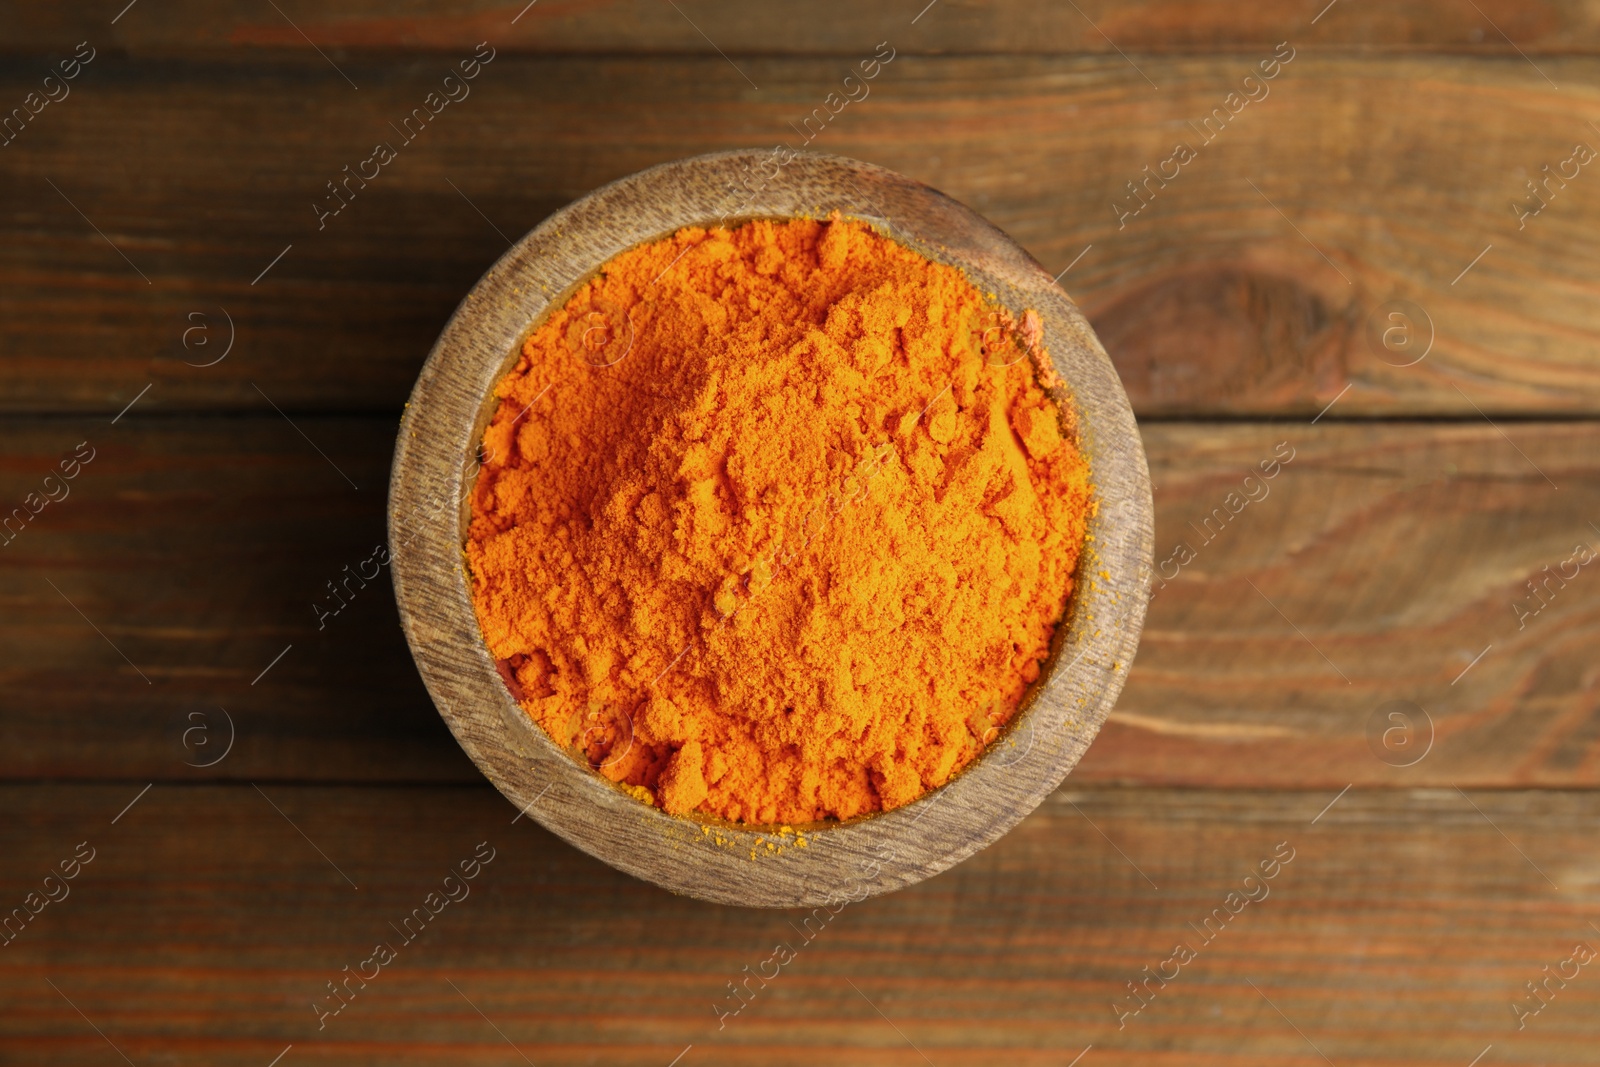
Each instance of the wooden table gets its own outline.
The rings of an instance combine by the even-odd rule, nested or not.
[[[1600,15],[1573,0],[1239,5],[1150,1],[751,5],[726,0],[347,3],[114,1],[73,10],[5,2],[0,106],[25,108],[0,151],[0,506],[23,509],[0,545],[0,908],[18,908],[0,955],[0,1063],[9,1064],[918,1064],[1593,1064],[1600,976],[1573,956],[1600,942],[1600,671],[1597,664],[1600,522],[1600,181],[1573,146],[1600,147]],[[821,918],[710,906],[664,894],[578,854],[512,811],[460,753],[417,680],[386,587],[374,583],[320,627],[312,604],[384,539],[384,499],[396,417],[423,358],[456,301],[511,240],[575,195],[652,163],[718,148],[803,142],[817,150],[869,159],[931,183],[983,212],[1061,276],[1112,350],[1141,419],[1156,486],[1161,587],[1121,706],[1064,789],[997,845],[931,882]],[[426,912],[446,873],[487,854],[465,899]],[[459,96],[404,139],[403,120],[445,88]],[[375,178],[346,182],[382,140],[401,147]],[[354,979],[381,940],[401,947],[371,980]],[[865,86],[843,79],[878,52],[892,57]],[[464,86],[443,79],[476,53],[490,58]],[[1245,475],[1273,456],[1290,457],[1267,483]],[[76,78],[44,81],[77,51]]]

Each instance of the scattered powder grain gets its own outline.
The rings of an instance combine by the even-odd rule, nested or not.
[[[984,751],[1035,679],[1067,602],[1092,503],[1085,462],[1037,377],[1052,380],[1036,316],[997,312],[958,270],[934,263],[860,224],[835,217],[685,231],[618,256],[535,331],[496,393],[502,400],[486,432],[466,551],[481,630],[513,694],[534,721],[613,781],[671,813],[695,812],[748,823],[803,823],[896,808],[940,785]]]

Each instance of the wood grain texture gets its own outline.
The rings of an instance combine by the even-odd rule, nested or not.
[[[1149,474],[1131,409],[1111,362],[1076,306],[1026,252],[974,212],[910,178],[856,161],[806,152],[773,169],[767,152],[733,152],[694,157],[631,175],[578,200],[525,236],[465,297],[424,366],[401,421],[391,481],[389,538],[396,600],[411,652],[440,713],[473,762],[520,809],[572,844],[637,877],[699,899],[758,907],[815,906],[890,892],[928,878],[991,844],[1042,801],[1076,765],[1115,703],[1138,645],[1150,579],[1153,518]],[[460,515],[501,378],[520,353],[520,344],[570,293],[621,252],[690,226],[711,226],[731,217],[794,218],[839,215],[867,220],[935,262],[961,267],[977,287],[1015,315],[1034,309],[1058,384],[1046,387],[1072,428],[1095,490],[1069,602],[1028,702],[988,753],[932,794],[864,819],[805,828],[809,842],[756,865],[744,860],[770,844],[776,825],[723,825],[643,804],[563,749],[517,705],[483,641],[461,556],[466,531]]]
[[[1425,0],[1393,5],[1342,4],[1318,18],[1323,5],[1282,2],[1243,6],[1222,0],[1084,0],[1075,7],[1018,0],[946,0],[866,5],[835,0],[779,7],[724,0],[693,0],[672,6],[649,1],[475,0],[469,3],[413,2],[402,7],[366,0],[329,7],[307,0],[283,0],[278,11],[242,0],[206,3],[200,0],[136,7],[110,25],[120,6],[79,10],[11,1],[0,6],[9,49],[37,51],[68,45],[85,37],[107,40],[136,54],[273,48],[307,50],[307,38],[336,58],[355,51],[468,49],[485,38],[508,50],[542,53],[583,52],[662,53],[851,54],[886,38],[906,52],[1089,53],[1215,51],[1271,45],[1298,31],[1320,48],[1453,49],[1507,53],[1591,52],[1600,46],[1600,22],[1592,8],[1572,0],[1482,0],[1474,5]]]
[[[1595,784],[1600,692],[1588,635],[1600,617],[1600,586],[1590,566],[1568,565],[1569,581],[1559,571],[1580,543],[1600,554],[1600,484],[1593,464],[1595,424],[1508,424],[1498,427],[1478,424],[1144,426],[1156,489],[1158,573],[1175,578],[1155,593],[1137,665],[1123,699],[1078,773],[1127,781],[1285,786],[1369,784]],[[1411,767],[1399,753],[1371,747],[1368,730],[1377,718],[1387,730],[1389,701],[1411,701],[1432,721],[1433,750]],[[1294,457],[1273,479],[1245,478],[1283,442]],[[1427,722],[1415,711],[1414,751],[1425,748]]]
[[[460,780],[477,776],[439,722],[406,652],[386,577],[351,595],[346,607],[319,629],[315,605],[338,607],[326,583],[342,583],[385,540],[383,504],[394,427],[390,420],[295,418],[140,420],[133,413],[121,420],[49,419],[10,421],[0,435],[0,472],[9,540],[0,549],[0,657],[0,744],[14,777],[142,776],[181,780],[221,775],[257,778]],[[95,456],[19,533],[15,510],[53,487],[44,480],[79,442],[88,442]],[[215,760],[227,736],[222,708],[231,716],[238,737],[228,758],[206,771],[187,766]],[[294,647],[258,682],[251,684],[288,644]],[[362,488],[353,490],[319,448]]]
[[[1594,946],[1597,873],[1591,841],[1600,801],[1594,792],[1351,791],[1312,824],[1334,793],[1082,790],[1057,794],[995,846],[927,883],[823,917],[719,907],[669,895],[592,860],[522,819],[490,789],[235,787],[157,786],[111,826],[140,786],[129,785],[0,787],[1,892],[12,907],[82,840],[97,851],[62,902],[49,905],[0,955],[0,1063],[47,1067],[121,1062],[106,1038],[137,1064],[262,1067],[292,1043],[286,1064],[609,1064],[663,1067],[692,1044],[679,1065],[852,1063],[1064,1065],[1092,1043],[1087,1062],[1117,1065],[1202,1064],[1214,1067],[1323,1063],[1310,1043],[1341,1067],[1463,1067],[1491,1043],[1488,1063],[1591,1064],[1600,987],[1587,967],[1518,1032],[1510,1004],[1583,941]],[[495,851],[460,901],[446,905],[410,945],[392,929],[482,841]],[[1198,955],[1120,1031],[1111,1004],[1182,941]],[[386,941],[398,956],[319,1031],[314,1000]],[[1250,885],[1243,880],[1282,846],[1294,856],[1207,944],[1193,927]],[[727,985],[761,969],[782,941],[796,956],[720,1030],[714,1005],[736,1006]]]
[[[1520,630],[1513,604],[1533,605],[1526,582],[1568,559],[1578,540],[1600,547],[1600,492],[1593,461],[1600,428],[1591,423],[1474,425],[1329,423],[1314,426],[1148,424],[1142,429],[1155,483],[1157,569],[1186,541],[1197,554],[1155,598],[1127,689],[1072,780],[1258,787],[1425,785],[1594,787],[1600,780],[1594,749],[1600,726],[1592,653],[1600,579],[1587,566]],[[295,416],[297,425],[363,487],[358,494],[281,418],[139,419],[138,408],[119,423],[12,419],[0,424],[0,500],[14,507],[79,440],[91,439],[101,454],[0,556],[0,730],[0,777],[151,778],[479,781],[442,724],[411,666],[386,584],[373,584],[319,634],[313,605],[384,536],[380,486],[393,444],[392,422]],[[1389,767],[1367,747],[1366,724],[1387,700],[1414,700],[1434,717],[1437,747],[1416,767]],[[181,745],[190,711],[232,712],[240,735],[232,755],[209,771],[182,766],[205,758]],[[1223,527],[1213,514],[1281,441],[1296,457]],[[44,580],[53,581],[154,680],[149,687]],[[1353,682],[1347,684],[1248,583],[1253,581]],[[249,682],[289,643],[296,647],[254,687]],[[1455,686],[1449,683],[1489,644],[1494,646]],[[1211,518],[1210,544],[1193,528]]]
[[[1595,931],[1595,619],[1588,566],[1519,632],[1511,605],[1599,519],[1593,423],[1526,424],[1519,417],[1590,419],[1600,407],[1592,177],[1585,173],[1518,232],[1510,203],[1600,120],[1594,54],[1600,16],[1577,0],[1236,5],[1222,0],[756,5],[717,0],[538,0],[435,2],[164,2],[52,5],[0,1],[0,107],[15,108],[77,40],[93,41],[99,58],[0,155],[0,504],[14,508],[81,439],[100,454],[0,557],[0,909],[14,907],[83,839],[98,859],[0,955],[0,1065],[121,1064],[96,1025],[139,1065],[296,1063],[577,1064],[700,1064],[1046,1064],[1187,1066],[1589,1064],[1598,996],[1588,967],[1519,1033],[1510,1005]],[[722,1031],[712,1006],[806,920],[673,898],[585,856],[513,813],[460,752],[416,678],[387,589],[371,587],[319,633],[311,602],[383,537],[382,484],[401,402],[456,301],[515,237],[602,182],[685,154],[782,140],[883,39],[898,58],[815,142],[945,188],[1008,231],[1054,273],[1088,250],[1063,279],[1109,346],[1140,415],[1261,421],[1143,426],[1156,481],[1158,564],[1286,439],[1297,457],[1156,596],[1131,684],[1071,783],[993,847],[937,878],[845,910]],[[484,839],[501,849],[472,891],[322,1032],[310,1003]],[[485,75],[323,232],[309,205],[483,39],[501,49]],[[1283,39],[1300,55],[1127,229],[1117,230],[1110,202]],[[1146,966],[1157,967],[1281,840],[1297,860],[1124,1031],[1109,1005]],[[1431,312],[1439,338],[1422,365],[1391,368],[1362,337],[1374,307],[1400,296]],[[1417,765],[1389,766],[1367,745],[1366,726],[1394,698],[1432,713],[1436,744]],[[219,704],[239,728],[227,759],[196,770],[195,713],[220,743]],[[295,781],[458,782],[469,788],[304,788]],[[358,485],[354,492],[252,386],[258,383]],[[1367,415],[1457,417],[1453,423],[1333,424]],[[224,310],[239,331],[228,359],[204,369],[224,343]],[[116,784],[19,784],[44,775]],[[94,627],[137,660],[148,687]],[[1350,385],[1316,428],[1302,425]]]
[[[1589,240],[1599,188],[1584,170],[1520,231],[1511,204],[1545,165],[1558,169],[1578,140],[1597,145],[1597,69],[1590,58],[1347,57],[1302,52],[1170,183],[1120,229],[1113,202],[1184,139],[1270,50],[1212,57],[1139,57],[1140,74],[1120,57],[898,57],[811,142],[814,149],[869,159],[945,190],[1006,230],[1054,274],[1083,256],[1062,279],[1108,344],[1140,415],[1313,415],[1349,386],[1332,415],[1593,415],[1599,409],[1600,253]],[[0,348],[0,403],[7,411],[116,411],[149,382],[148,410],[256,409],[255,381],[288,410],[396,411],[454,303],[509,243],[562,204],[608,181],[662,161],[720,148],[801,141],[794,128],[841,85],[843,60],[740,57],[758,92],[720,57],[527,58],[502,54],[320,232],[313,204],[347,165],[353,167],[441,82],[448,57],[342,57],[357,92],[320,58],[249,52],[241,58],[124,60],[108,50],[81,74],[71,97],[44,110],[0,156]],[[1367,323],[1393,297],[1419,303],[1438,335],[1425,362],[1405,368],[1367,341]],[[223,363],[196,369],[221,349],[184,349],[183,338],[221,342],[224,310],[236,323],[237,346]],[[7,62],[0,91],[19,101],[41,75],[25,62]]]

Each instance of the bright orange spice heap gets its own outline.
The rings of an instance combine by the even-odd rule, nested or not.
[[[563,746],[575,747],[608,777],[671,813],[697,812],[750,823],[802,823],[895,808],[944,783],[994,739],[1037,674],[1068,598],[1092,503],[1085,464],[1035,374],[1050,375],[1036,315],[997,314],[959,270],[934,263],[860,224],[836,219],[748,223],[732,230],[691,228],[616,257],[533,334],[496,392],[503,400],[486,432],[467,549],[481,629],[520,705]]]

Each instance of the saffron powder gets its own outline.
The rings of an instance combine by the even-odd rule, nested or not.
[[[474,604],[486,642],[519,705],[553,738],[616,783],[665,810],[761,824],[844,819],[901,806],[941,785],[979,756],[1011,718],[1040,669],[1067,604],[1094,500],[1072,427],[1039,383],[1055,382],[1035,313],[1015,319],[986,300],[959,269],[935,263],[862,224],[835,216],[683,231],[617,256],[534,331],[495,393],[501,399],[486,431],[466,547]]]

